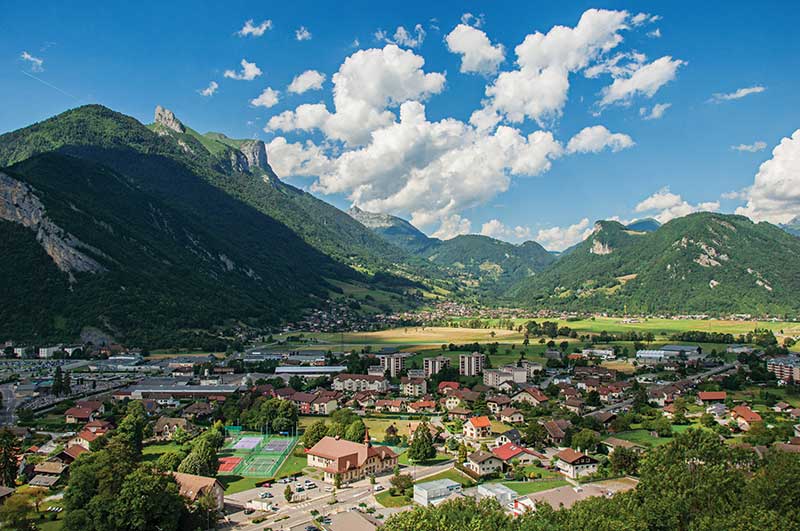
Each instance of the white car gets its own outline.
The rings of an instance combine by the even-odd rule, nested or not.
[[[375,492],[379,492],[385,489],[384,488],[382,485],[381,485],[376,485],[374,486],[374,490]]]

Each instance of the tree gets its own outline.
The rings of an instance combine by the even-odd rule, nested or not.
[[[595,452],[600,441],[600,437],[595,431],[584,429],[572,436],[571,447],[584,452],[593,453]]]
[[[327,436],[328,428],[323,420],[318,420],[311,424],[305,431],[302,437],[303,445],[307,448],[311,448],[324,437]]]
[[[71,386],[71,379],[69,371],[64,373],[62,385],[62,393],[65,395],[69,395],[72,393]]]
[[[164,531],[178,530],[181,516],[185,509],[184,501],[179,492],[178,486],[174,478],[157,472],[147,465],[143,465],[125,478],[119,494],[116,498],[111,513],[111,520],[114,524],[114,529],[136,531],[146,531],[157,529]]]
[[[334,488],[337,489],[341,488],[342,477],[340,473],[336,473],[334,476]]]
[[[391,493],[396,496],[399,495],[407,495],[409,490],[413,489],[413,477],[409,474],[399,474],[390,478],[391,489]]]
[[[687,424],[688,420],[686,416],[686,413],[688,409],[686,401],[683,397],[679,397],[674,400],[673,405],[674,409],[673,418],[673,423],[679,425]]]
[[[178,468],[179,472],[203,476],[214,476],[216,473],[218,461],[216,452],[212,445],[205,439],[199,438],[192,448],[192,450],[182,462]]]
[[[635,449],[622,447],[616,447],[609,457],[610,462],[613,472],[617,474],[627,474],[636,475],[638,471],[640,455]]]
[[[21,494],[12,494],[4,503],[0,508],[0,523],[2,523],[4,528],[22,531],[31,531],[36,529],[35,524],[29,518],[32,507],[28,496]]]
[[[365,440],[366,432],[366,426],[361,419],[357,419],[350,424],[348,426],[345,433],[345,439],[354,442],[362,442]]]
[[[291,503],[294,494],[290,485],[287,484],[284,490],[284,496],[287,502]]]
[[[436,448],[434,447],[433,440],[428,423],[422,421],[415,430],[408,453],[409,459],[416,462],[420,462],[436,457]]]
[[[599,391],[593,390],[587,394],[586,399],[586,405],[593,407],[599,407],[601,403]]]
[[[0,433],[0,484],[14,488],[16,480],[18,467],[18,457],[19,449],[16,438],[11,431],[7,429],[3,429]]]
[[[182,461],[186,458],[186,454],[182,452],[167,452],[158,457],[155,467],[162,471],[177,471]]]
[[[713,415],[709,413],[703,413],[700,418],[700,424],[705,427],[710,428],[714,427],[717,423]]]
[[[62,370],[60,365],[57,365],[53,375],[53,380],[51,386],[51,393],[56,396],[61,396],[64,390],[63,385],[63,375]]]
[[[548,435],[544,427],[536,421],[532,421],[526,425],[523,435],[525,442],[530,446],[536,448],[542,448],[546,444]]]
[[[147,425],[147,416],[142,402],[137,400],[129,403],[126,410],[126,414],[121,421],[115,433],[115,437],[124,438],[126,441],[137,454],[141,454],[143,443],[145,429]]]

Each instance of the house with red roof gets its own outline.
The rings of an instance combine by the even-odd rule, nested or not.
[[[762,421],[762,417],[745,404],[741,404],[731,409],[731,416],[737,423],[739,428],[743,431],[747,431],[751,428],[753,423]]]
[[[548,401],[548,397],[539,389],[535,387],[526,387],[511,397],[512,402],[525,402],[534,406],[537,406]]]
[[[437,390],[439,394],[447,394],[451,391],[460,389],[460,383],[451,381],[443,381],[438,384]]]
[[[724,402],[727,398],[727,393],[724,391],[700,391],[697,395],[698,402],[702,405],[704,404],[707,405],[713,403],[720,402]]]
[[[489,437],[491,434],[491,422],[489,418],[485,416],[479,416],[477,417],[472,417],[464,423],[463,432],[464,437],[474,440]]]
[[[91,421],[94,419],[94,412],[87,408],[75,406],[66,410],[65,415],[65,422],[68,424],[72,424],[83,423]]]
[[[546,457],[534,451],[523,447],[511,442],[509,442],[491,450],[492,453],[506,465],[511,465],[512,461],[516,460],[525,465],[546,459]]]

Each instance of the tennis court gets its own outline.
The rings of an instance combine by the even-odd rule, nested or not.
[[[291,452],[298,439],[297,437],[285,437],[273,435],[264,435],[256,433],[235,433],[232,439],[225,444],[225,449],[229,455],[220,459],[219,473],[237,475],[245,477],[271,477],[275,475],[284,461]]]
[[[223,457],[218,459],[219,462],[218,473],[233,473],[234,469],[240,464],[243,459],[239,457]]]

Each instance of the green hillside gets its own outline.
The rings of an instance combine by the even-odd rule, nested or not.
[[[800,303],[795,295],[800,289],[800,241],[770,223],[754,223],[746,217],[707,213],[698,213],[670,221],[653,232],[632,231],[616,222],[598,222],[594,234],[541,274],[521,281],[508,292],[512,299],[527,306],[616,311],[651,312],[797,314]]]
[[[185,168],[171,165],[167,158],[130,151],[113,150],[116,160],[142,169],[139,173],[120,174],[100,164],[59,153],[37,155],[7,169],[0,188],[16,191],[18,218],[13,222],[6,203],[6,220],[0,223],[0,238],[8,252],[0,253],[4,304],[0,306],[0,336],[24,341],[74,340],[85,326],[99,327],[127,344],[155,347],[177,345],[202,345],[218,335],[207,331],[233,325],[261,327],[295,316],[331,289],[323,276],[345,278],[352,273],[300,239],[285,226],[223,193]],[[44,220],[31,227],[24,224],[42,218],[54,228],[43,230]],[[94,265],[88,271],[77,258]],[[41,213],[28,206],[41,203]],[[53,240],[41,236],[47,232],[54,234]]]
[[[347,211],[349,215],[390,243],[411,253],[423,253],[440,244],[440,240],[429,237],[406,220],[389,214],[373,213],[362,210],[357,207],[353,207]]]

